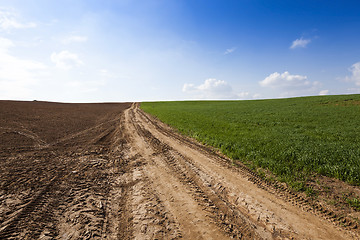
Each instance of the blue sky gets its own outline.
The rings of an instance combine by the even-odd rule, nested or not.
[[[138,101],[204,99],[257,99],[316,95],[360,93],[360,1],[279,1],[240,0],[236,1],[190,0],[120,0],[116,1],[74,0],[51,1],[45,0],[0,0],[0,99],[76,102]]]

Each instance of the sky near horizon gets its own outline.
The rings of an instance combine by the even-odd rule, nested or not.
[[[360,1],[282,0],[145,0],[65,0],[59,1],[37,0],[0,0],[0,100],[35,100],[70,102],[108,102],[213,99],[255,99],[360,93]]]

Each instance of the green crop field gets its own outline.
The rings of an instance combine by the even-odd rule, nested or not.
[[[240,160],[252,168],[260,167],[271,171],[279,180],[287,182],[290,186],[298,190],[304,190],[307,179],[315,173],[337,178],[355,185],[360,185],[360,95],[341,95],[339,96],[323,96],[267,100],[231,101],[195,101],[173,102],[145,102],[141,104],[141,108],[184,134],[192,137],[204,143],[215,147],[235,161]]]

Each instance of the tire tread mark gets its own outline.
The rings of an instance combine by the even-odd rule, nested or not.
[[[301,196],[301,195],[291,190],[275,179],[272,182],[265,180],[256,173],[248,168],[242,162],[235,162],[228,158],[220,154],[211,147],[203,145],[181,134],[175,130],[169,130],[159,124],[165,125],[169,128],[174,129],[163,123],[158,123],[160,120],[146,113],[137,107],[136,110],[139,115],[146,121],[151,123],[158,131],[171,138],[175,139],[193,149],[200,151],[208,156],[215,157],[224,166],[233,170],[235,170],[243,175],[248,177],[248,180],[256,185],[260,188],[276,195],[286,201],[306,211],[311,212],[316,215],[333,223],[340,228],[351,231],[351,230],[358,229],[358,223],[348,217],[344,216],[338,217],[336,213],[317,202],[315,202],[310,198]],[[232,165],[236,165],[235,169]]]

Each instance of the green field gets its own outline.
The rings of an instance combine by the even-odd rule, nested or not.
[[[252,168],[261,168],[270,170],[280,181],[284,181],[297,190],[305,190],[305,184],[308,178],[316,173],[339,179],[355,185],[360,185],[360,95],[343,95],[339,96],[323,96],[267,100],[231,101],[195,101],[173,102],[145,102],[140,105],[143,110],[154,115],[164,122],[177,129],[182,133],[219,149],[233,160],[240,160]]]

